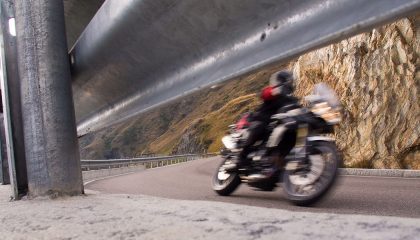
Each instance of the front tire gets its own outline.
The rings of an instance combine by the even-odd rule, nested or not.
[[[222,196],[227,196],[234,192],[241,183],[240,177],[239,176],[237,172],[227,172],[224,168],[223,166],[229,162],[227,161],[231,161],[231,160],[227,158],[220,164],[217,170],[212,179],[212,186],[214,191],[218,194]]]
[[[300,168],[293,170],[285,170],[283,177],[283,187],[288,199],[296,205],[305,206],[313,204],[322,198],[334,184],[338,173],[338,169],[341,164],[341,156],[334,142],[316,141],[311,143],[311,151],[308,158],[308,166],[305,168]]]

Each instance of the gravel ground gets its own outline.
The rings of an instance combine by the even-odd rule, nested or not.
[[[175,200],[137,195],[119,195],[103,194],[90,191],[84,196],[53,199],[43,199],[25,200],[9,202],[9,186],[0,186],[0,215],[1,219],[0,230],[1,239],[180,239],[329,239],[420,239],[420,219],[355,215],[344,215],[320,213],[293,212],[285,210],[254,207],[225,203],[198,201]]]

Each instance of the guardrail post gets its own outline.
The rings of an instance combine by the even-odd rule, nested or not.
[[[73,101],[71,83],[70,68],[65,31],[63,0],[38,1],[15,0],[18,64],[19,73],[21,80],[21,97],[25,150],[27,165],[29,192],[30,196],[51,195],[76,195],[83,193],[83,187]]]
[[[4,114],[0,113],[0,183],[3,184],[10,184],[10,179],[8,171],[7,156],[7,150],[6,141],[5,130],[3,122],[3,115]]]
[[[20,195],[26,194],[28,187],[27,172],[23,136],[23,130],[21,105],[20,94],[20,81],[18,71],[17,52],[15,31],[9,21],[14,20],[15,15],[14,12],[15,7],[13,1],[0,1],[1,5],[1,25],[4,55],[2,54],[2,82],[2,100],[4,116],[5,133],[7,148],[7,156],[10,182],[12,186],[14,199],[18,199]]]

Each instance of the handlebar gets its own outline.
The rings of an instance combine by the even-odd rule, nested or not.
[[[303,114],[307,112],[304,108],[298,108],[285,112],[287,113],[279,113],[272,116],[271,119],[281,120],[290,117],[295,117]]]

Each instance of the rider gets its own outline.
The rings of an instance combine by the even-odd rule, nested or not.
[[[242,150],[236,163],[235,162],[228,168],[233,169],[237,169],[249,164],[248,154],[251,152],[253,144],[264,137],[267,131],[267,127],[271,120],[271,116],[281,111],[281,109],[289,105],[295,107],[299,100],[293,96],[294,86],[294,79],[292,74],[287,71],[280,71],[271,75],[269,85],[262,90],[261,97],[263,102],[251,116],[251,121],[252,121],[248,130],[248,137],[239,144]],[[288,143],[283,150],[283,157],[290,151],[294,143]]]

